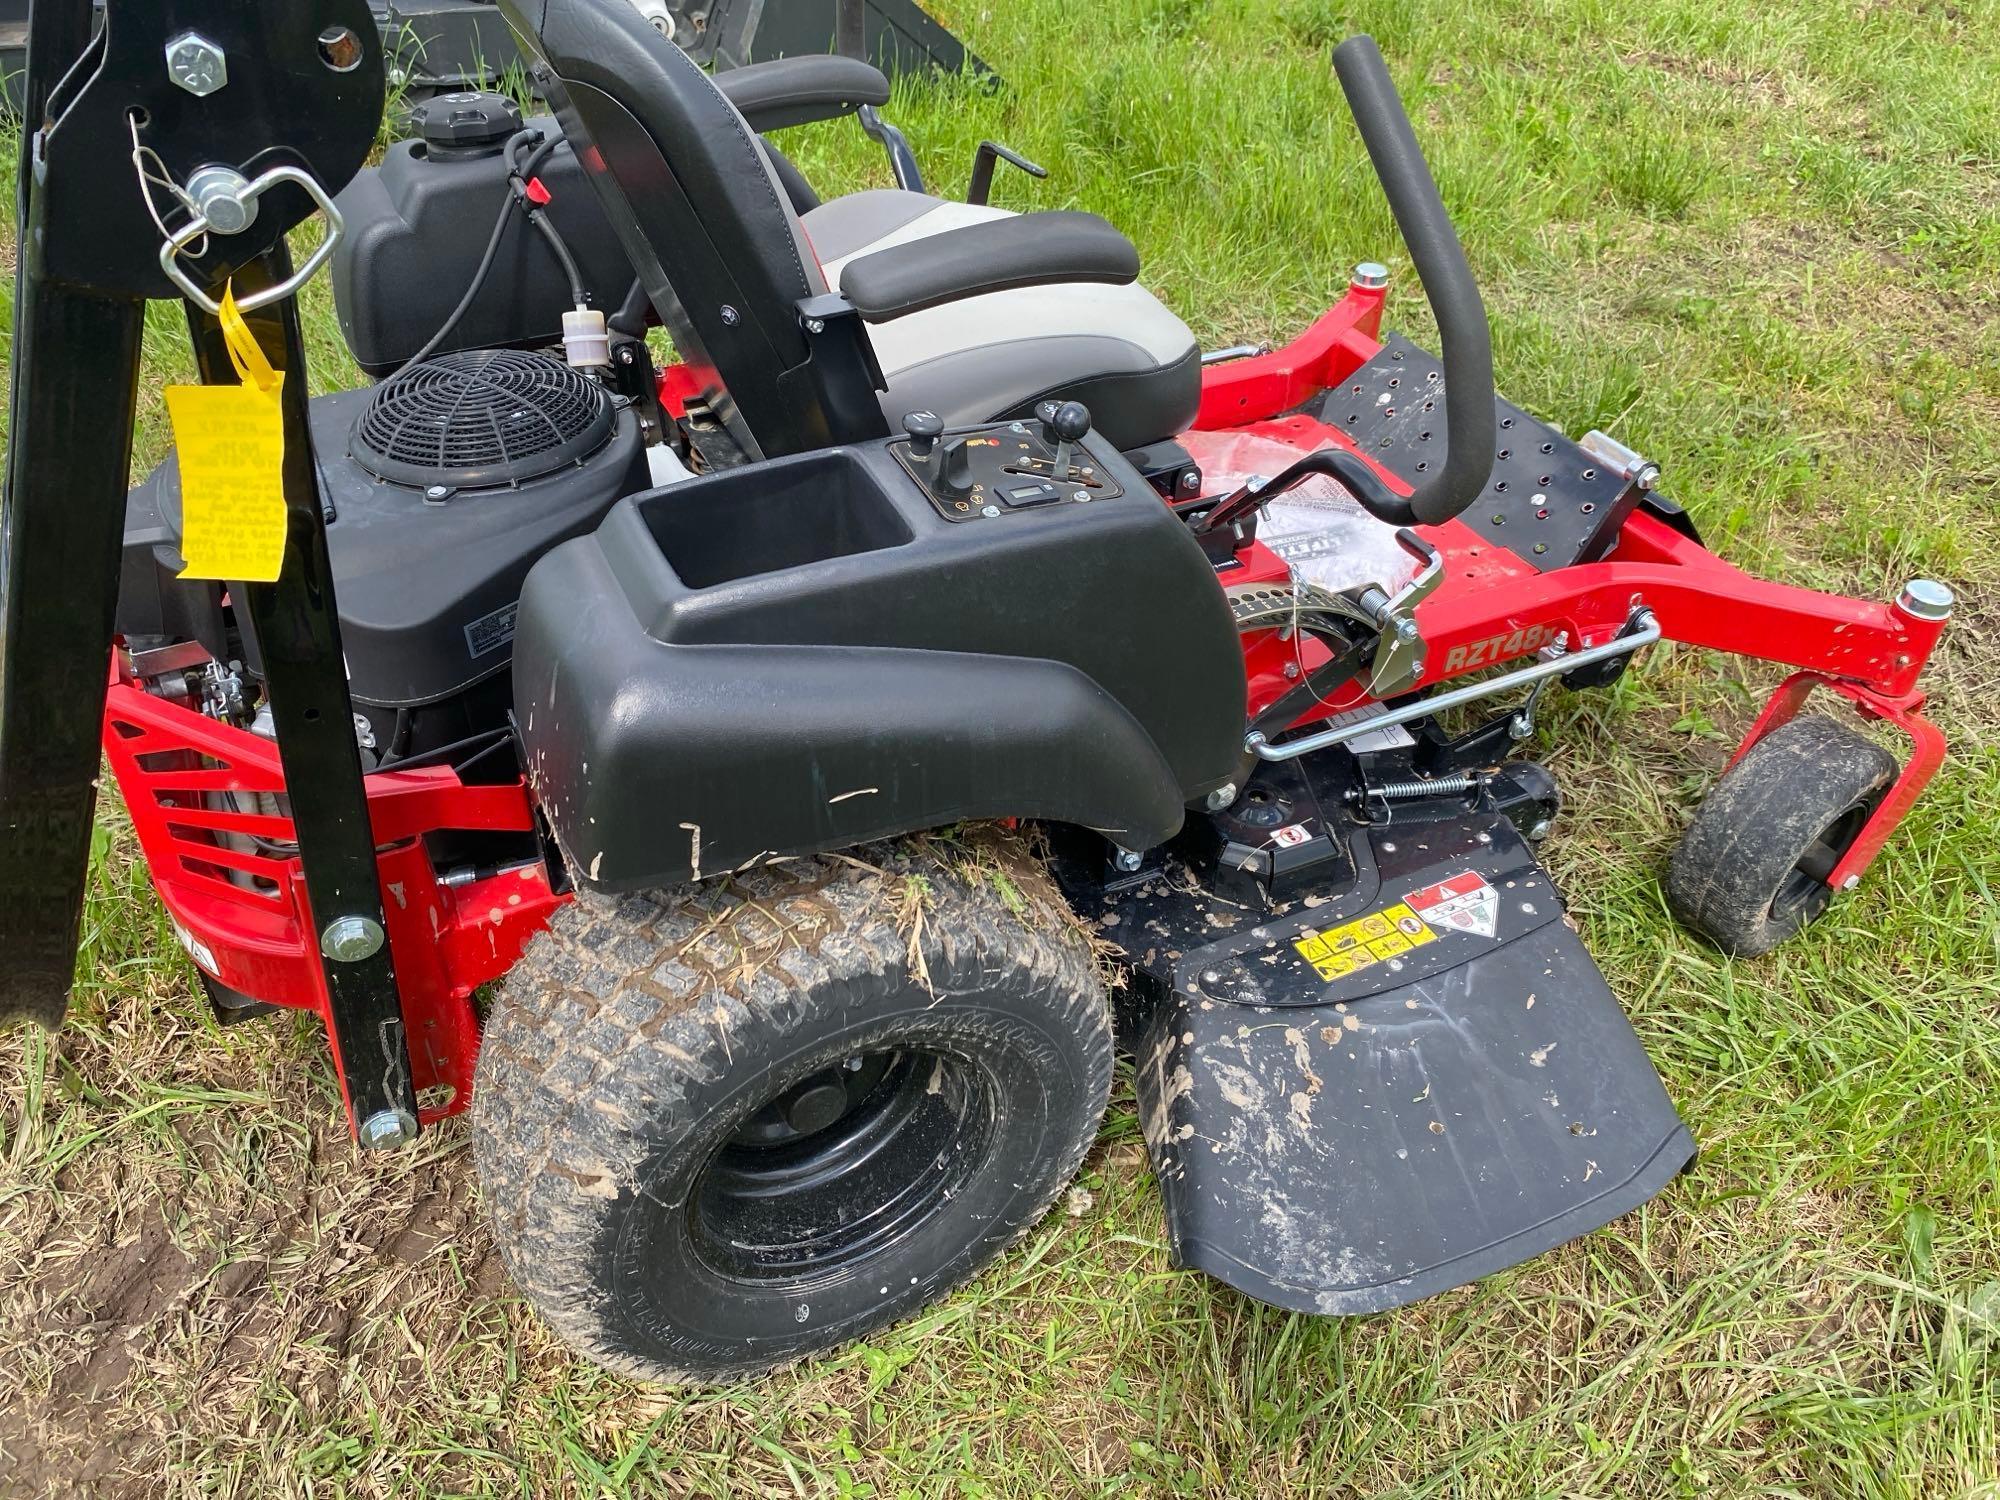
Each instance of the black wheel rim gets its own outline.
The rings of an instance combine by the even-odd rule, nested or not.
[[[1826,824],[1789,871],[1771,900],[1770,917],[1774,922],[1809,921],[1819,915],[1831,901],[1832,891],[1827,880],[1868,819],[1872,807],[1864,801],[1845,809]]]
[[[985,1157],[992,1138],[992,1096],[982,1072],[962,1060],[934,1052],[898,1049],[866,1052],[792,1081],[762,1103],[713,1154],[693,1186],[689,1218],[691,1244],[698,1258],[722,1276],[747,1281],[808,1280],[847,1270],[917,1233],[959,1194]]]

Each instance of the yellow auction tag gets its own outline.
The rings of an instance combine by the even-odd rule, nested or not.
[[[288,518],[282,487],[283,433],[280,394],[285,371],[272,369],[226,288],[218,318],[240,385],[168,386],[164,394],[174,434],[181,482],[183,577],[271,583],[280,575]]]

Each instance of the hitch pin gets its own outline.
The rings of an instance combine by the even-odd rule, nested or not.
[[[256,220],[259,197],[276,186],[289,183],[305,190],[327,222],[326,232],[310,256],[285,280],[237,300],[238,311],[247,313],[293,296],[331,258],[345,231],[344,218],[330,196],[311,174],[290,165],[277,166],[247,180],[232,168],[215,164],[196,170],[186,191],[173,184],[173,190],[193,214],[190,222],[167,235],[158,256],[162,271],[186,298],[212,316],[220,315],[220,307],[181,265],[180,255],[208,233],[227,236],[242,232]],[[134,124],[135,162],[139,152]]]

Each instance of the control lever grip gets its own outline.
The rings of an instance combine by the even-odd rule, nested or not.
[[[1412,501],[1397,495],[1356,452],[1333,446],[1306,454],[1269,480],[1252,478],[1191,524],[1197,535],[1222,528],[1315,475],[1330,477],[1342,484],[1371,515],[1398,528],[1424,524],[1413,508]]]
[[[1448,450],[1443,468],[1417,486],[1405,504],[1407,517],[1377,510],[1372,485],[1355,486],[1344,473],[1335,473],[1377,515],[1396,524],[1436,525],[1459,514],[1477,498],[1491,475],[1496,434],[1490,334],[1479,290],[1377,44],[1365,34],[1342,41],[1333,54],[1335,71],[1440,330]]]

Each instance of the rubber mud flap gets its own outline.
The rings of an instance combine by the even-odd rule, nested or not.
[[[1355,891],[1186,956],[1137,1053],[1140,1117],[1161,1187],[1173,1256],[1260,1300],[1289,1310],[1349,1315],[1393,1308],[1480,1278],[1602,1226],[1657,1194],[1692,1158],[1695,1146],[1612,992],[1565,918],[1552,884],[1504,820],[1397,832],[1402,844],[1357,834]]]

